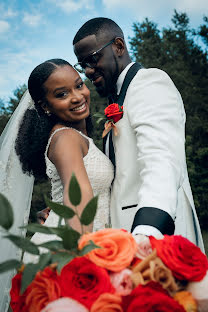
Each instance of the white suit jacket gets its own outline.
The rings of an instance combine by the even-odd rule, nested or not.
[[[135,223],[135,216],[142,207],[144,220],[151,218],[155,211],[163,212],[174,221],[175,227],[174,234],[181,234],[195,243],[204,251],[203,243],[200,228],[195,209],[187,172],[185,149],[185,112],[181,96],[170,78],[164,71],[154,68],[148,69],[140,69],[132,80],[127,90],[126,96],[123,105],[124,115],[116,124],[119,132],[118,136],[113,136],[113,142],[115,155],[116,167],[115,178],[112,186],[111,197],[111,219],[112,227],[117,228],[123,228],[129,231],[132,230],[132,224]],[[137,233],[142,233],[148,235],[155,235],[151,231],[155,228],[161,232],[160,223],[161,219],[159,214],[159,220],[153,223],[144,221],[148,226],[142,228],[142,224],[136,225]],[[124,79],[127,72],[133,63],[130,63],[118,77],[117,88],[119,93]]]

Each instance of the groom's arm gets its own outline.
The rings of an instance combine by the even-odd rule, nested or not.
[[[130,123],[136,135],[138,153],[137,158],[140,170],[138,174],[140,181],[140,187],[138,190],[138,210],[135,216],[132,228],[134,234],[156,235],[160,233],[169,235],[174,233],[174,221],[176,216],[177,196],[178,190],[182,183],[184,171],[183,169],[185,153],[184,140],[184,124],[185,120],[183,105],[180,95],[168,75],[164,72],[157,69],[142,69],[137,75],[130,85],[128,95],[127,111]]]

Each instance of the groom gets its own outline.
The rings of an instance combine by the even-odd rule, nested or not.
[[[203,249],[203,243],[188,178],[185,155],[185,115],[183,103],[180,95],[173,82],[165,72],[155,68],[145,69],[138,64],[131,61],[121,28],[113,21],[107,18],[94,18],[85,23],[78,31],[73,39],[74,51],[79,62],[74,67],[84,73],[91,80],[100,96],[113,98],[113,102],[123,105],[124,116],[116,123],[119,133],[116,137],[112,133],[112,142],[114,147],[116,172],[111,194],[111,221],[113,227],[126,229],[136,234],[152,235],[159,238],[163,234],[180,234],[186,237]],[[107,136],[106,152],[112,154],[111,136]],[[119,96],[117,100],[115,93]]]

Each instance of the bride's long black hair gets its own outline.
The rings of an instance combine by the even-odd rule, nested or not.
[[[20,125],[15,145],[16,152],[19,157],[22,167],[24,173],[33,174],[35,178],[46,178],[46,167],[44,154],[51,130],[55,124],[60,123],[54,115],[48,116],[39,103],[41,101],[45,101],[46,91],[44,87],[45,82],[57,67],[68,66],[72,65],[63,59],[52,59],[46,61],[35,68],[30,75],[28,82],[28,89],[36,108],[26,110]],[[86,118],[86,126],[88,135],[91,135],[92,131],[92,125],[91,116]]]

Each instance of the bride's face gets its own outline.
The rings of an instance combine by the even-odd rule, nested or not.
[[[84,119],[89,116],[90,96],[90,91],[83,82],[78,73],[71,66],[67,66],[58,67],[49,77],[44,84],[46,91],[46,95],[47,105],[43,108],[46,110],[57,116],[60,119],[64,121],[74,122],[78,122]]]

